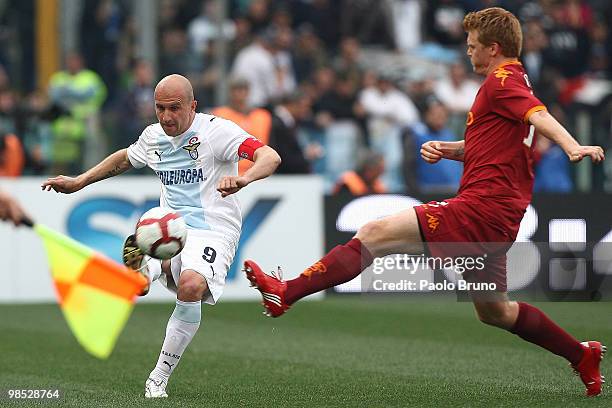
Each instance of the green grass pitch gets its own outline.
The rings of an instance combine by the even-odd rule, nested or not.
[[[157,358],[167,320],[173,308],[172,304],[138,305],[110,358],[106,361],[99,361],[87,355],[74,341],[56,305],[0,305],[0,350],[1,354],[0,389],[17,388],[60,388],[64,395],[60,402],[48,402],[45,406],[96,407],[155,407],[159,406],[196,407],[398,407],[414,406],[527,407],[612,406],[612,398],[607,391],[601,397],[586,399],[582,385],[563,360],[504,331],[477,322],[470,304],[411,297],[374,298],[361,296],[327,298],[324,302],[300,302],[287,315],[277,319],[264,318],[259,304],[224,302],[214,307],[204,307],[203,324],[170,381],[167,401],[148,401],[142,397],[144,381]],[[612,339],[610,303],[539,303],[542,309],[580,339],[600,339],[606,344]],[[11,403],[2,395],[0,406],[33,406],[32,402]],[[611,364],[604,359],[603,372],[612,372]]]

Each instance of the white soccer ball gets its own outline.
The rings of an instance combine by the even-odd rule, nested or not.
[[[184,247],[187,236],[187,232],[186,225],[182,217],[178,213],[171,210],[159,207],[155,207],[144,213],[138,222],[136,228],[136,243],[141,250],[146,254],[158,259],[169,259],[181,252]]]

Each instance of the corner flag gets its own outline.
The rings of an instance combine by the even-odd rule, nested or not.
[[[78,341],[86,351],[99,358],[104,359],[110,355],[118,337],[126,323],[133,308],[135,298],[147,284],[146,279],[142,276],[132,272],[126,267],[97,253],[91,249],[43,225],[34,224],[33,228],[42,239],[48,258],[61,309],[68,325]]]

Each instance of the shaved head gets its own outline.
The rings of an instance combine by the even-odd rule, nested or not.
[[[197,102],[194,98],[193,89],[188,79],[183,76],[177,74],[173,74],[163,78],[156,86],[154,95],[157,117],[165,133],[169,136],[173,137],[183,134],[191,125],[194,119]]]
[[[187,102],[190,102],[194,100],[193,88],[189,80],[183,76],[178,74],[171,74],[160,80],[155,89],[155,96],[159,95],[163,97],[170,95],[176,96],[181,94],[181,99],[183,99]]]

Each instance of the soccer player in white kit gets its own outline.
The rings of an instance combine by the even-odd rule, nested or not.
[[[169,261],[161,261],[145,257],[133,243],[133,236],[128,237],[124,249],[124,261],[145,275],[150,283],[159,278],[164,285],[177,293],[176,305],[167,325],[166,334],[157,363],[145,384],[145,397],[167,397],[166,388],[168,380],[200,325],[201,317],[201,303],[215,304],[222,294],[226,274],[232,262],[241,231],[241,214],[238,200],[232,195],[252,182],[267,177],[273,173],[280,163],[280,156],[271,148],[266,146],[232,122],[217,117],[196,112],[197,101],[194,100],[192,86],[186,78],[177,74],[164,77],[155,88],[155,104],[158,123],[148,126],[135,143],[110,155],[95,167],[76,177],[60,176],[50,178],[42,184],[42,189],[65,193],[73,193],[92,183],[120,174],[133,167],[140,168],[147,166],[154,170],[162,183],[160,205],[175,210],[183,216],[188,228],[186,245],[182,252]],[[242,158],[251,160],[255,163],[244,175],[238,176],[238,161]]]

